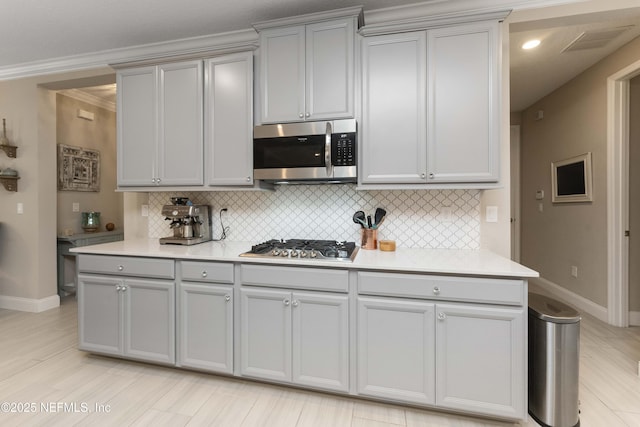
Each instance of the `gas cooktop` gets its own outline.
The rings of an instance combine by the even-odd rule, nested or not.
[[[253,246],[250,251],[240,254],[240,256],[245,257],[284,258],[338,261],[343,261],[352,262],[356,255],[358,248],[354,242],[337,241],[327,240],[304,240],[300,239],[280,240],[273,239]]]

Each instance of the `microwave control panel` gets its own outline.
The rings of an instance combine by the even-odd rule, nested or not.
[[[356,166],[356,133],[338,133],[332,135],[331,153],[332,163],[335,166]]]

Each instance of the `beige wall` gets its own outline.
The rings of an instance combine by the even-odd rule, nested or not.
[[[70,80],[107,74],[109,68],[90,72],[69,73],[62,76],[50,76],[0,82],[0,116],[7,119],[8,137],[18,148],[17,159],[9,159],[0,152],[0,167],[12,167],[20,172],[19,192],[8,192],[0,187],[0,223],[0,305],[5,305],[8,300],[49,300],[56,297],[56,133],[55,94],[39,85],[62,80]],[[16,209],[17,203],[23,203],[24,213],[18,215]]]
[[[103,226],[109,222],[114,223],[118,229],[123,229],[123,200],[122,193],[116,193],[116,113],[63,95],[57,94],[57,143],[96,150],[100,151],[100,192],[70,191],[58,191],[57,202],[57,233],[61,234],[68,229],[76,233],[82,232],[81,225],[81,212],[88,211],[96,211],[101,213],[101,226],[100,231],[106,231]],[[77,117],[79,108],[94,114],[94,120],[90,121]],[[72,205],[75,201],[80,205],[80,212],[72,212]]]
[[[640,76],[631,79],[630,113],[629,118],[630,129],[629,148],[629,228],[631,232],[629,243],[629,309],[633,311],[640,311]]]
[[[606,176],[607,103],[606,78],[640,58],[640,38],[634,40],[524,111],[522,117],[522,263],[540,272],[541,277],[569,290],[602,306],[607,307],[607,211]],[[585,153],[592,152],[593,160],[593,203],[551,204],[551,162]],[[536,190],[545,190],[544,200],[539,201],[535,199]],[[578,279],[571,276],[571,265],[578,267]],[[540,109],[544,115],[543,120],[536,120],[537,113]],[[538,210],[538,203],[542,203],[543,213]]]

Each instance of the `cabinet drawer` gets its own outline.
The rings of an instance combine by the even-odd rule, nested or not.
[[[225,283],[233,284],[234,280],[234,269],[233,264],[227,263],[209,262],[181,261],[182,275],[183,280],[190,281]]]
[[[314,268],[281,267],[269,266],[243,265],[241,270],[242,274],[242,285],[249,285],[279,287],[293,289],[325,290],[336,292],[348,292],[348,270],[338,270]]]
[[[517,305],[522,305],[524,301],[525,282],[521,280],[481,278],[438,276],[411,274],[402,274],[363,272],[358,272],[358,292],[362,294],[440,300],[465,301]]]
[[[130,276],[137,276],[155,278],[165,278],[172,279],[175,277],[174,268],[174,260],[170,259],[143,258],[135,257],[93,255],[79,255],[78,268],[80,272],[110,274]]]

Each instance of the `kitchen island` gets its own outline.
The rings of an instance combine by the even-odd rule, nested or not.
[[[85,351],[216,373],[403,404],[440,409],[511,420],[525,420],[527,411],[527,279],[538,273],[486,250],[399,249],[394,252],[360,250],[353,262],[345,262],[280,258],[242,258],[238,255],[250,249],[251,242],[209,242],[192,246],[159,245],[157,239],[129,240],[73,249],[78,255],[79,347]]]

